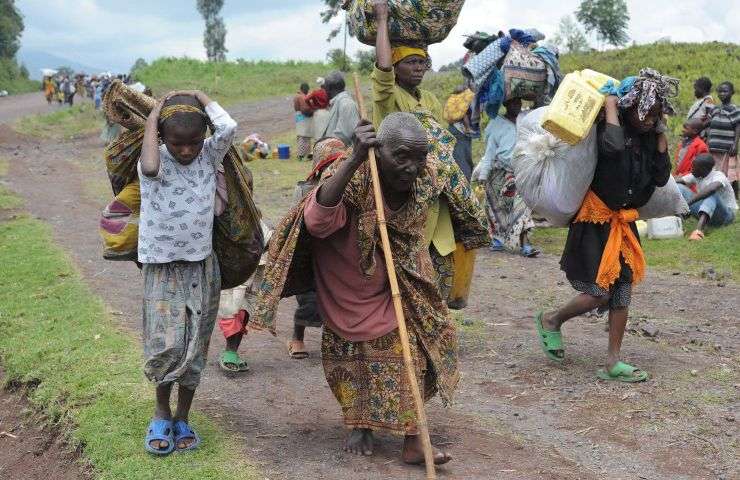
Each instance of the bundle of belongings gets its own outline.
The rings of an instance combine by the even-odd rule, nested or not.
[[[271,149],[268,143],[264,142],[258,134],[254,133],[245,138],[241,144],[241,152],[245,161],[249,162],[258,159],[265,159],[270,155]]]
[[[557,113],[551,111],[559,104],[554,100],[551,105],[536,109],[517,121],[517,142],[512,160],[518,190],[527,205],[542,215],[555,226],[566,226],[579,210],[593,179],[597,163],[597,127],[592,119],[587,124],[588,129],[580,141],[572,144],[560,139],[542,125],[548,119],[557,118]],[[638,77],[629,77],[620,83],[610,79],[600,88],[601,95],[614,94],[620,98],[619,105],[626,108],[635,105],[643,109],[651,97],[650,92],[655,92],[656,85],[672,84],[661,79],[674,80],[659,75],[651,69],[643,69]],[[666,185],[656,188],[647,204],[638,209],[639,217],[644,220],[669,216],[686,214],[689,208],[672,176]],[[661,99],[674,95],[678,91],[661,91]],[[582,109],[581,123],[590,115],[590,109]],[[666,99],[663,112],[672,114],[672,108]]]
[[[137,261],[138,225],[140,198],[137,165],[142,148],[146,118],[156,103],[155,99],[131,89],[117,79],[107,91],[103,100],[104,110],[107,118],[127,129],[116,138],[105,150],[106,167],[115,197],[105,209],[100,222],[100,232],[104,242],[104,259]],[[261,216],[253,200],[251,172],[246,168],[237,149],[233,145],[223,160],[217,183],[216,215],[213,233],[213,248],[220,264],[222,289],[233,288],[245,282],[252,274],[256,268],[263,250],[263,234],[259,224]]]
[[[562,78],[559,66],[557,48],[544,46],[538,46],[536,42],[544,40],[544,35],[534,29],[525,30],[511,29],[508,36],[501,33],[493,40],[477,33],[474,41],[469,40],[465,43],[477,47],[487,45],[478,53],[471,52],[462,68],[462,72],[477,93],[473,103],[471,119],[475,130],[479,129],[481,112],[486,112],[490,119],[496,117],[503,102],[512,98],[519,98],[532,101],[539,105],[547,105],[558,87]]]
[[[445,39],[457,22],[464,0],[388,0],[389,12],[389,32],[391,44],[398,44],[424,46],[441,42]],[[377,32],[373,10],[373,0],[346,0],[341,8],[347,11],[350,34],[366,45],[374,46]]]

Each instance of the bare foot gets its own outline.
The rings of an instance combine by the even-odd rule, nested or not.
[[[405,435],[404,444],[402,452],[402,459],[404,463],[415,465],[421,465],[425,462],[422,443],[419,435]],[[449,462],[452,458],[449,454],[433,447],[433,456],[435,465],[441,465]]]
[[[542,319],[542,327],[547,331],[553,332],[560,331],[562,325],[558,323],[553,320],[553,315],[543,314]]]
[[[350,433],[343,448],[344,451],[358,455],[362,455],[369,456],[373,454],[373,448],[374,438],[372,430],[363,428],[355,428]]]

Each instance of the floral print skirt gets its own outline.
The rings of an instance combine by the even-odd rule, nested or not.
[[[345,340],[324,326],[322,342],[322,358],[326,379],[342,410],[345,425],[349,428],[383,429],[398,434],[418,434],[413,396],[404,366],[398,329],[371,341],[354,342]],[[413,332],[409,330],[410,346],[420,390],[425,401],[433,396],[434,390],[427,376],[427,360]]]

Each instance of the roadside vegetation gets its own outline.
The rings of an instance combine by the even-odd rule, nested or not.
[[[52,242],[50,226],[24,215],[13,215],[6,221],[0,221],[0,262],[4,266],[0,282],[0,362],[4,368],[5,383],[27,387],[28,398],[37,411],[31,414],[34,422],[45,421],[58,427],[72,448],[79,447],[97,479],[233,479],[248,480],[261,478],[245,459],[233,453],[239,451],[238,444],[203,414],[195,414],[193,419],[205,441],[199,451],[162,458],[154,458],[144,452],[142,445],[144,432],[151,414],[151,388],[146,382],[140,368],[142,353],[137,341],[128,333],[122,332],[109,315],[102,301],[91,293],[68,257]],[[0,186],[0,219],[4,210],[20,206],[20,201]]]

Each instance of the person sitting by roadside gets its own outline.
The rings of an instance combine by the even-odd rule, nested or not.
[[[723,172],[714,169],[715,161],[712,155],[707,153],[697,156],[693,163],[692,173],[677,180],[682,194],[689,205],[691,214],[699,219],[696,229],[689,235],[689,240],[700,240],[704,238],[707,226],[725,226],[734,222],[738,206],[731,183]],[[693,192],[689,187],[697,185],[697,193]]]
[[[683,125],[682,139],[677,148],[676,159],[676,167],[673,175],[678,178],[682,177],[691,173],[693,162],[697,155],[703,154],[709,152],[708,147],[699,135],[703,128],[704,124],[702,120],[696,118],[692,118],[685,121]]]

